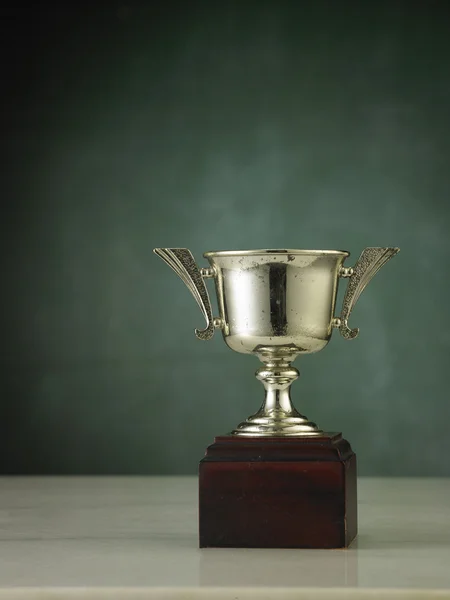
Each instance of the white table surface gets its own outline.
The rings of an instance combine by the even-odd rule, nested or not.
[[[104,599],[109,598],[188,598],[240,599],[303,598],[450,598],[450,479],[364,478],[359,480],[359,536],[348,550],[199,549],[197,534],[197,477],[16,477],[0,479],[0,598]]]

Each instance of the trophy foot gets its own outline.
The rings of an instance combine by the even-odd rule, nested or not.
[[[298,413],[294,410],[294,414],[281,411],[274,411],[271,413],[261,411],[251,416],[239,425],[236,429],[232,431],[232,435],[266,437],[275,436],[273,437],[294,436],[314,436],[323,434],[316,424]]]
[[[240,424],[236,429],[232,431],[232,435],[240,436],[273,437],[296,436],[319,436],[324,433],[316,424],[302,415],[293,407],[290,396],[290,386],[299,376],[299,371],[290,365],[290,360],[284,357],[272,357],[266,361],[264,366],[256,372],[256,376],[264,385],[266,392],[265,400],[260,410]]]

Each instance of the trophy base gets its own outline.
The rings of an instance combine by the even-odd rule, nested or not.
[[[312,437],[278,437],[266,438],[228,435],[215,438],[215,442],[208,447],[199,467],[199,521],[200,547],[297,548],[339,548],[348,547],[357,534],[357,506],[356,457],[347,441],[338,433],[325,433]]]

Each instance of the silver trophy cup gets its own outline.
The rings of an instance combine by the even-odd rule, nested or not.
[[[324,348],[330,339],[333,329],[338,328],[344,339],[354,339],[360,330],[349,328],[348,321],[351,311],[368,282],[387,261],[399,252],[399,248],[370,247],[365,249],[354,267],[346,267],[342,264],[349,255],[347,251],[325,250],[261,250],[206,252],[204,256],[211,266],[199,269],[189,249],[183,248],[157,248],[153,250],[179,275],[191,291],[206,319],[206,329],[195,329],[195,335],[202,340],[211,340],[215,329],[220,329],[227,345],[236,352],[255,355],[265,364],[256,373],[256,377],[264,384],[266,395],[260,410],[238,426],[232,433],[241,436],[313,436],[323,434],[321,430],[293,407],[290,396],[290,386],[299,376],[299,371],[290,364],[300,354],[314,353]],[[204,279],[214,279],[220,316],[213,318],[210,300]],[[348,283],[340,316],[334,316],[339,279],[347,277]]]

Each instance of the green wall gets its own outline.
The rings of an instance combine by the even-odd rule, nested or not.
[[[210,343],[196,341],[192,329],[203,326],[201,313],[181,281],[152,252],[152,247],[189,247],[203,267],[202,251],[270,247],[348,249],[354,261],[366,245],[397,245],[403,251],[374,278],[352,314],[352,325],[362,328],[359,339],[347,343],[336,334],[324,352],[297,360],[301,376],[292,389],[296,406],[325,429],[342,431],[358,454],[361,475],[449,475],[448,394],[450,346],[449,304],[450,216],[450,65],[447,2],[316,2],[142,3],[132,1],[88,8],[61,6],[11,14],[3,23],[10,60],[6,71],[5,149],[6,188],[2,221],[2,340],[1,345],[2,473],[194,473],[206,445],[260,407],[263,389],[253,376],[258,360],[231,352],[217,334]]]

